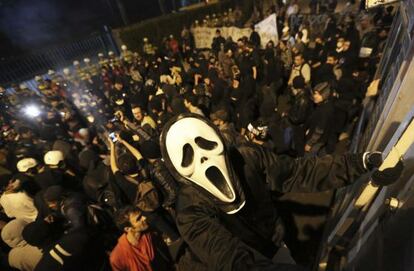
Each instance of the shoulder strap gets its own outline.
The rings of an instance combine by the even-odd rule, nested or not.
[[[137,180],[130,176],[126,175],[124,175],[125,179],[130,182],[136,185],[139,185],[139,182]]]

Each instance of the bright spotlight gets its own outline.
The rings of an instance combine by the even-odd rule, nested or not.
[[[33,118],[38,117],[41,113],[40,109],[35,105],[29,105],[24,108],[24,113],[29,117]]]

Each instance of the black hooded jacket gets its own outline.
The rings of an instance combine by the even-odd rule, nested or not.
[[[176,204],[177,216],[177,225],[181,235],[189,247],[187,253],[180,259],[180,267],[187,268],[191,265],[191,270],[302,270],[299,266],[273,264],[270,259],[279,248],[271,241],[275,233],[276,221],[278,216],[273,204],[271,196],[272,191],[287,192],[312,192],[328,190],[348,185],[352,183],[360,176],[365,173],[362,162],[362,155],[349,154],[342,156],[330,156],[294,159],[286,156],[278,156],[268,150],[256,145],[244,145],[229,152],[231,162],[244,192],[246,200],[245,206],[235,214],[227,214],[220,210],[205,190],[194,185],[184,185],[179,192]]]
[[[176,198],[177,190],[177,186],[175,181],[166,167],[161,159],[157,159],[154,164],[150,165],[150,172],[152,180],[162,193],[163,197],[163,206],[168,207],[174,204]]]
[[[293,102],[288,114],[289,121],[294,125],[300,125],[304,123],[311,112],[312,108],[312,103],[310,98],[308,94],[307,96],[306,90],[302,90],[294,97]]]

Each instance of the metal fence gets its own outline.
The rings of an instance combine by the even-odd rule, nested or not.
[[[390,96],[393,88],[398,83],[396,79],[399,72],[407,58],[413,40],[409,34],[409,32],[412,27],[414,20],[404,18],[405,8],[401,7],[399,11],[395,16],[382,57],[376,72],[374,79],[381,79],[379,95],[367,101],[353,134],[350,151],[353,153],[360,153],[365,151],[374,137],[377,142],[378,140],[375,133],[377,127],[382,127],[381,116],[387,110],[385,107]],[[349,186],[337,190],[335,197],[334,204],[324,231],[323,244],[319,251],[320,263],[326,264],[328,260],[334,262],[336,248],[341,250],[341,256],[345,255],[344,251],[352,246],[351,241],[354,240],[355,232],[364,217],[360,209],[354,208],[353,201],[361,192],[361,182],[357,185]],[[388,143],[394,133],[390,135],[382,136],[381,141]],[[315,266],[314,270],[322,270],[326,267]],[[326,270],[334,270],[332,266],[328,266]]]
[[[76,59],[80,60],[86,57],[93,58],[100,52],[104,53],[110,51],[119,52],[111,33],[110,29],[105,27],[103,32],[94,34],[84,39],[76,41],[66,44],[49,48],[44,48],[40,51],[35,53],[7,59],[0,62],[0,85],[8,87],[10,84],[29,80],[35,76],[45,74],[49,69],[58,70],[70,65]]]
[[[401,39],[400,33],[405,32],[400,29],[402,22],[399,12],[395,17],[381,61],[374,77],[375,79],[380,78],[383,83],[381,85],[381,90],[378,98],[371,98],[364,107],[357,124],[354,130],[350,147],[350,152],[355,153],[365,152],[369,142],[373,135],[375,127],[377,124],[395,79],[396,74],[395,69],[401,68],[401,62],[407,52],[403,50],[402,52],[400,47]],[[355,186],[351,186],[336,190],[335,202],[341,202],[341,204],[336,206],[331,214],[331,221],[327,228],[336,224],[341,218],[343,212],[352,200],[354,195],[359,193],[359,187]]]
[[[127,45],[132,50],[136,51],[142,49],[142,41],[144,37],[149,38],[150,42],[156,44],[161,44],[164,38],[169,36],[171,34],[179,38],[184,25],[185,27],[193,24],[195,20],[203,20],[207,14],[208,15],[223,13],[229,8],[233,6],[230,0],[224,0],[216,3],[205,5],[195,9],[191,9],[174,13],[167,14],[163,16],[152,18],[138,23],[132,24],[122,28],[114,29],[114,35],[117,39],[119,43]],[[251,0],[243,0],[242,3],[249,2],[254,2]]]

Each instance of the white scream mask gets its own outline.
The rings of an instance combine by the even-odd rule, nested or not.
[[[204,118],[191,114],[187,114],[182,117],[180,117],[170,125],[166,125],[162,138],[162,147],[164,159],[168,161],[176,172],[191,183],[193,183],[207,191],[213,199],[221,205],[222,209],[229,214],[237,213],[244,205],[244,197],[240,191],[241,189],[232,171],[226,158],[226,150],[222,139],[217,129]]]

